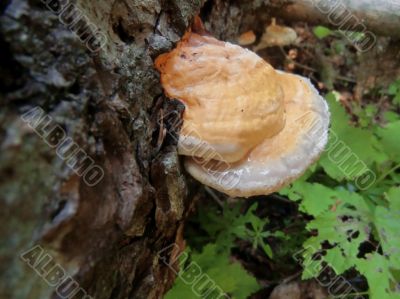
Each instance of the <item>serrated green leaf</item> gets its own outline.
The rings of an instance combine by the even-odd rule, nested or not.
[[[400,269],[400,233],[399,235],[400,224],[399,222],[400,218],[397,210],[389,210],[386,208],[379,206],[377,208],[376,206],[373,222],[376,228],[382,248],[384,254],[388,257],[391,262],[392,267]]]
[[[207,244],[201,253],[192,253],[190,262],[199,267],[200,271],[196,271],[196,276],[207,275],[213,283],[210,283],[211,289],[217,286],[222,289],[224,293],[229,293],[233,299],[245,299],[250,294],[258,290],[259,286],[255,278],[245,271],[239,263],[235,262],[230,262],[229,253],[227,252],[218,252],[218,246],[214,244]],[[189,299],[209,298],[210,289],[202,289],[196,288],[197,284],[195,282],[191,283],[188,283],[189,279],[184,280],[180,277],[185,277],[185,271],[183,268],[173,288],[166,294],[166,299],[186,298]]]
[[[324,257],[324,259],[330,266],[335,272],[338,276],[339,275],[343,273],[353,265],[354,263],[349,264],[349,260],[342,252],[341,250],[338,246],[331,249],[327,250],[327,254]]]
[[[328,210],[331,206],[335,204],[335,198],[334,200],[335,193],[333,190],[320,184],[314,184],[306,182],[294,182],[291,186],[284,190],[279,193],[286,195],[292,200],[296,200],[303,199],[300,204],[300,210],[313,216],[317,216],[323,212]]]
[[[317,214],[314,220],[310,221],[305,228],[310,231],[316,231],[317,235],[310,238],[303,244],[304,248],[314,248],[315,252],[323,249],[322,244],[327,242],[334,247],[327,250],[324,260],[338,275],[355,266],[359,249],[361,244],[369,239],[371,229],[370,222],[373,217],[373,208],[359,195],[343,189],[332,189],[322,186],[319,193],[319,200],[324,206],[324,198],[329,197],[331,204],[327,206],[329,208]],[[304,188],[303,190],[305,199],[303,201],[311,200],[315,202],[317,198],[313,198],[313,192]],[[319,275],[306,264],[305,277],[314,271],[314,275]],[[308,261],[307,263],[314,267],[315,265]]]
[[[357,270],[366,277],[370,290],[369,289],[371,299],[396,299],[400,298],[400,293],[394,293],[393,290],[394,285],[396,282],[390,270],[390,264],[388,260],[384,257],[376,253],[367,255],[366,259],[358,259],[356,267]]]
[[[302,279],[305,280],[310,279],[316,277],[318,277],[322,269],[322,264],[321,259],[316,259],[315,257],[319,252],[320,245],[318,241],[314,241],[316,240],[313,238],[309,238],[304,244],[304,250],[302,253],[303,262],[302,264],[304,268],[302,274]]]

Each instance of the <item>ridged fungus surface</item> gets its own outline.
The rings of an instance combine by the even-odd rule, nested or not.
[[[327,104],[307,78],[278,71],[253,52],[236,45],[218,40],[208,35],[189,31],[172,51],[156,58],[155,65],[161,75],[161,82],[165,93],[169,98],[178,99],[185,105],[182,127],[178,144],[178,150],[181,155],[185,155],[185,166],[188,172],[199,181],[229,195],[246,197],[271,193],[300,176],[312,162],[316,160],[328,141],[329,113]]]

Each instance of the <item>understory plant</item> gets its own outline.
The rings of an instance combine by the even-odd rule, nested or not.
[[[280,191],[280,195],[298,203],[299,211],[309,220],[305,225],[305,237],[302,248],[293,241],[297,236],[283,233],[282,230],[269,230],[269,219],[257,216],[257,202],[243,212],[243,205],[239,202],[221,207],[217,205],[200,209],[196,218],[198,228],[202,233],[192,231],[187,236],[188,245],[186,251],[188,258],[186,262],[181,264],[181,270],[175,285],[165,298],[228,298],[212,291],[218,287],[232,298],[246,298],[261,288],[260,283],[236,260],[232,256],[232,251],[241,241],[250,243],[253,250],[261,250],[266,257],[276,263],[275,255],[267,240],[279,240],[286,247],[284,251],[302,268],[302,280],[315,279],[328,291],[330,298],[352,298],[391,299],[400,298],[400,172],[400,119],[396,117],[397,99],[400,95],[400,87],[397,81],[390,86],[386,94],[392,98],[392,112],[387,110],[383,121],[380,125],[361,114],[355,122],[340,104],[338,93],[332,92],[326,96],[332,114],[330,140],[320,160],[304,176],[288,187]],[[208,283],[203,285],[187,284],[179,277],[185,274],[185,266],[189,261],[196,263],[203,274],[209,278]],[[346,278],[355,273],[366,280],[367,287],[359,292]],[[329,285],[326,278],[328,272],[332,281],[343,283],[339,286]]]

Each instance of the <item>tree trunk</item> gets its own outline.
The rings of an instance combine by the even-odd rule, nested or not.
[[[209,30],[220,39],[232,40],[245,30],[265,27],[270,11],[261,1],[216,0],[207,2],[201,10],[204,0],[69,0],[8,0],[0,3],[0,43],[1,47],[0,90],[1,103],[0,120],[0,189],[1,193],[0,214],[3,224],[1,229],[0,298],[86,298],[161,298],[172,285],[175,278],[174,256],[183,248],[182,227],[196,196],[197,188],[181,169],[176,149],[177,125],[182,107],[178,102],[165,100],[153,62],[156,56],[171,49],[189,26],[192,18],[200,12]]]
[[[194,15],[199,12],[201,1],[81,1],[71,2],[14,0],[1,4],[1,91],[2,107],[0,116],[2,153],[0,157],[1,185],[1,218],[6,224],[1,230],[3,243],[1,249],[1,298],[67,298],[66,294],[78,291],[74,298],[160,298],[173,283],[175,275],[158,255],[159,251],[176,241],[180,227],[189,210],[193,196],[188,192],[175,147],[175,137],[160,130],[158,124],[167,122],[168,109],[179,110],[179,105],[164,103],[158,75],[152,66],[154,57],[164,51],[169,50],[185,31]],[[67,137],[75,143],[76,151],[67,147]]]

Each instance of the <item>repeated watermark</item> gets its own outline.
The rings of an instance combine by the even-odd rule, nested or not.
[[[371,170],[367,165],[344,141],[340,140],[335,130],[329,129],[329,139],[328,144],[319,150],[326,152],[326,155],[331,162],[337,166],[337,167],[348,180],[353,180],[356,187],[360,190],[366,190],[375,184],[377,177],[376,173]],[[294,121],[301,124],[308,129],[306,136],[309,140],[317,145],[325,144],[318,139],[325,137],[324,136],[325,125],[320,118],[314,118],[315,112],[310,111],[303,114]]]
[[[338,28],[338,32],[344,36],[358,51],[365,52],[371,49],[376,44],[377,38],[375,34],[368,30],[362,19],[361,19],[354,14],[342,0],[308,0],[320,13],[324,15],[331,25]]]
[[[82,178],[86,185],[92,187],[98,184],[104,177],[104,172],[103,168],[96,164],[92,158],[70,137],[68,137],[66,132],[63,127],[56,123],[50,115],[46,114],[41,107],[34,107],[22,115],[21,118],[38,136],[40,136],[49,147],[55,149],[56,155],[65,162],[68,167],[73,170],[75,174]]]
[[[371,170],[362,159],[359,158],[345,142],[339,139],[337,134],[332,130],[330,130],[330,136],[331,140],[328,144],[325,150],[328,154],[328,157],[338,168],[345,176],[349,180],[355,177],[354,182],[355,186],[360,190],[366,190],[375,184],[377,177],[374,171]]]
[[[65,130],[39,107],[35,107],[22,116],[22,120],[26,123],[52,148],[56,148],[56,153],[77,175],[82,176],[87,186],[94,186],[100,182],[104,175],[104,170],[99,166],[66,134]],[[40,246],[36,246],[22,253],[19,257],[46,282],[50,287],[54,287],[57,294],[61,298],[81,298],[88,299],[92,298],[67,272],[63,267],[55,262],[53,257]],[[185,265],[189,257],[184,251],[171,261],[168,256],[174,250],[180,249],[177,244],[172,244],[159,252],[159,257],[186,285],[190,286],[194,294],[200,298],[215,299],[230,298],[201,268],[198,264],[192,261],[180,271],[176,271],[175,264]],[[66,1],[48,0],[41,0],[59,19],[67,28],[75,33],[91,52],[98,52],[107,43],[107,38],[84,14],[77,6]],[[327,15],[328,19],[359,51],[364,52],[372,48],[376,42],[376,36],[367,30],[366,26],[339,1],[333,6],[326,3],[333,1],[311,0],[321,12]],[[369,188],[376,180],[376,176],[356,154],[331,130],[330,134],[332,142],[325,149],[330,160],[336,164],[346,177],[356,177],[355,183],[359,189],[364,190]],[[180,145],[193,153],[192,157],[196,163],[211,175],[217,175],[219,183],[233,188],[240,182],[240,178],[235,172],[234,176],[228,171],[231,167],[215,149],[206,142],[200,142],[193,147],[188,147],[189,142],[180,141]],[[344,277],[337,276],[332,280],[328,274],[325,278],[315,278],[332,295],[339,293],[343,296],[358,292]],[[294,255],[295,261],[300,261],[299,256],[310,248],[306,248]],[[200,136],[196,130],[189,129],[188,136]],[[321,254],[317,260],[322,264],[327,264]],[[182,123],[177,122],[173,126],[177,128],[181,127]],[[394,0],[394,4],[399,8],[400,4]],[[355,299],[363,299],[363,296],[356,296]],[[335,271],[332,265],[327,265],[331,269]],[[315,263],[311,258],[306,260]],[[213,163],[211,168],[207,163]]]
[[[54,288],[56,294],[62,299],[72,298],[77,299],[93,299],[79,284],[61,265],[56,262],[50,253],[45,250],[39,245],[37,245],[20,254],[20,259],[40,276],[50,287]]]
[[[334,130],[329,129],[329,141],[327,145],[319,139],[324,138],[325,134],[326,126],[321,118],[317,118],[314,111],[308,111],[294,120],[292,126],[300,124],[305,127],[309,128],[305,137],[308,138],[310,143],[324,147],[319,149],[320,152],[326,152],[328,158],[343,174],[347,180],[353,180],[356,187],[360,190],[366,190],[375,184],[377,177],[375,172],[371,170],[363,160],[343,141],[342,141]],[[218,183],[226,186],[228,190],[235,188],[240,181],[240,174],[229,170],[232,166],[211,145],[202,139],[198,131],[185,124],[185,136],[181,135],[177,137],[173,134],[169,135],[179,144],[180,151],[190,154],[195,163],[201,167],[203,171],[216,178]],[[172,115],[175,120],[171,125],[173,131],[179,131],[183,123],[179,113],[173,110],[168,116]],[[159,125],[162,126],[162,120],[159,120]]]
[[[234,189],[240,181],[240,176],[237,172],[229,171],[231,168],[231,164],[224,159],[220,153],[211,145],[203,139],[200,133],[188,123],[185,123],[185,135],[175,136],[175,134],[170,134],[170,136],[175,142],[179,144],[179,148],[180,152],[189,153],[194,162],[202,168],[202,170],[211,176],[215,177],[218,183],[222,185],[228,190]],[[183,125],[183,121],[179,112],[173,111],[164,116],[164,118],[158,120],[158,124],[161,128],[163,125],[162,121],[166,118],[171,118],[175,120],[170,125],[170,132],[178,132]]]
[[[64,25],[70,30],[75,33],[82,43],[92,52],[97,52],[106,45],[107,41],[107,37],[96,25],[92,23],[82,10],[74,4],[69,2],[69,0],[41,0],[41,2],[45,4],[47,8],[57,16],[60,22]]]
[[[200,266],[195,262],[191,260],[189,264],[189,254],[185,252],[181,252],[181,249],[175,242],[159,251],[158,254],[159,259],[173,271],[186,285],[190,287],[192,291],[198,298],[209,299],[228,299],[230,298],[215,282],[208,274],[204,273]],[[180,254],[173,254],[178,253]]]
[[[346,298],[346,296],[351,295],[355,299],[366,299],[359,292],[347,279],[342,276],[335,274],[339,272],[333,267],[335,266],[329,264],[321,253],[313,254],[318,251],[312,246],[309,245],[297,252],[292,256],[294,260],[304,267],[305,271],[311,276],[315,276],[315,280],[324,288],[326,289],[330,296],[334,298],[338,297],[342,298]],[[320,275],[316,276],[315,273],[320,273]]]

